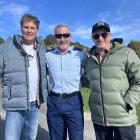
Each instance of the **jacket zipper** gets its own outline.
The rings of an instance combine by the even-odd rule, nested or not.
[[[102,84],[101,79],[102,81],[101,74],[102,76],[101,69],[103,62],[104,62],[108,59],[110,52],[108,52],[108,54],[107,52],[103,58],[103,59],[101,63],[99,61],[100,73],[100,81],[101,93],[102,103],[103,109],[103,113],[104,117],[103,115],[104,119],[103,117],[104,121],[105,127],[106,125],[106,118],[105,111],[104,102],[102,90]]]
[[[38,81],[37,85],[38,83],[37,87],[38,85],[37,90],[37,103],[39,107],[41,103],[39,97],[40,99],[39,95],[40,97],[40,90],[43,90],[39,88],[41,87],[40,86],[41,82],[40,84],[41,78],[42,77],[41,74],[42,74],[41,71],[41,66],[39,65],[41,65],[39,53],[40,50],[36,50],[36,58],[37,62],[38,76]],[[39,49],[40,49],[40,48],[39,47]],[[42,96],[43,96],[43,95],[42,94]],[[43,98],[44,100],[44,97]]]
[[[11,92],[12,88],[11,90],[12,86],[11,80],[8,87],[9,92],[8,99],[9,100],[10,100],[12,95],[11,94],[12,90]]]
[[[103,96],[102,89],[102,84],[101,79],[102,81],[101,74],[102,76],[101,69],[102,63],[99,62],[100,74],[100,81],[101,95],[101,101],[103,112],[103,118],[105,126],[106,126],[106,119],[104,118],[106,118],[104,104]]]
[[[29,62],[28,55],[26,53],[24,58],[25,60],[25,68],[26,80],[27,94],[27,106],[28,110],[30,110],[29,99],[29,77],[28,70]]]

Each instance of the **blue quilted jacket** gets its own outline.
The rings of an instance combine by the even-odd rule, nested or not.
[[[27,53],[26,53],[22,47],[22,40],[20,35],[14,35],[14,36],[8,39],[0,48],[0,77],[2,85],[3,90],[2,101],[3,108],[6,110],[25,110],[30,109],[29,104],[29,86],[28,67],[28,62],[29,62]],[[37,99],[39,104],[46,101],[48,92],[47,87],[46,66],[44,56],[46,49],[42,46],[42,42],[40,38],[36,38],[36,45],[38,60],[40,78],[39,81],[39,94]]]

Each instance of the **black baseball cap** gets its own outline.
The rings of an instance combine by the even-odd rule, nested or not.
[[[92,29],[92,33],[93,33],[98,29],[102,27],[104,28],[109,32],[110,32],[110,28],[108,24],[103,21],[101,21],[97,22],[97,23],[93,25]]]

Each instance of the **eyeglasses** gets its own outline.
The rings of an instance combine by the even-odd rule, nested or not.
[[[104,38],[104,39],[108,37],[108,34],[109,33],[105,32],[100,34],[97,33],[92,35],[92,36],[95,40],[99,39],[100,35]]]
[[[55,37],[59,39],[63,37],[64,38],[68,38],[72,35],[68,33],[63,33],[65,34],[55,34]]]

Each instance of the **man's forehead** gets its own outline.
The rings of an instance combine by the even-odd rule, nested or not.
[[[70,33],[70,30],[66,27],[60,27],[56,29],[56,32],[65,32]]]
[[[104,32],[108,32],[106,28],[102,27],[100,28],[99,28],[93,33],[96,34],[94,33]]]

